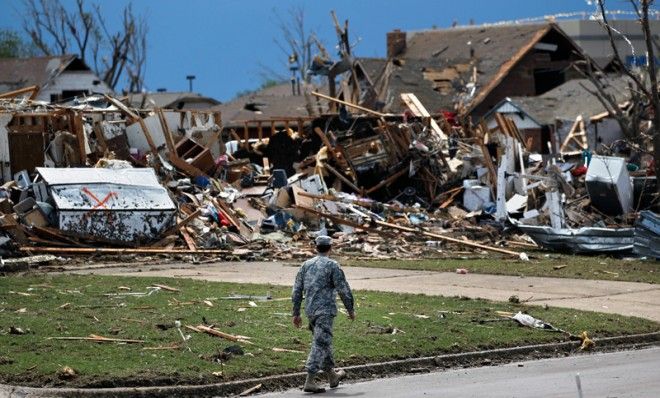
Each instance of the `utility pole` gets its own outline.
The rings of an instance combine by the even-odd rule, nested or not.
[[[193,92],[193,80],[197,77],[194,75],[189,75],[185,77],[189,82],[189,92]]]

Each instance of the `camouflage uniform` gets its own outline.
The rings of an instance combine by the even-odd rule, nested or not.
[[[336,293],[338,293],[349,313],[353,313],[353,306],[354,302],[351,290],[338,263],[324,255],[320,254],[302,264],[296,277],[292,295],[293,307],[293,316],[299,316],[304,292],[305,302],[305,312],[309,320],[309,327],[313,334],[313,340],[311,350],[307,361],[306,368],[308,373],[314,374],[321,370],[327,371],[334,368],[334,363],[332,349],[332,331],[334,318],[337,314],[336,299]]]

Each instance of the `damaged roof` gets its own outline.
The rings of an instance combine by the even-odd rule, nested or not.
[[[259,120],[267,121],[276,118],[285,118],[307,117],[320,114],[327,111],[327,104],[319,103],[315,97],[310,94],[306,97],[304,93],[305,89],[301,85],[301,95],[293,95],[291,83],[287,82],[243,95],[233,100],[214,107],[213,110],[221,112],[224,126],[241,125],[242,121]],[[307,91],[315,91],[327,92],[327,88],[311,87]],[[313,106],[312,115],[310,112],[307,97]]]
[[[555,24],[549,23],[538,24],[471,26],[409,33],[404,52],[390,61],[392,65],[389,79],[386,110],[397,113],[404,110],[404,105],[399,102],[400,93],[414,92],[432,113],[447,109],[453,109],[455,103],[464,95],[472,109],[479,104],[506,76],[511,69],[538,43],[551,31],[557,31],[571,43],[573,43]],[[464,85],[469,82],[474,72],[476,66],[476,90],[470,97]]]
[[[169,109],[182,109],[192,107],[198,108],[203,107],[211,107],[222,103],[213,98],[204,96],[198,93],[190,92],[154,92],[152,93],[132,93],[128,96],[131,107],[142,109],[160,108]]]
[[[57,76],[65,70],[71,68],[78,70],[90,70],[90,68],[81,60],[74,55],[63,55],[59,56],[50,56],[26,58],[0,58],[0,92],[10,91],[34,85],[44,88]]]
[[[586,118],[608,111],[591,92],[597,91],[594,84],[587,79],[573,79],[537,97],[514,97],[508,98],[503,101],[510,101],[539,123],[553,125],[557,119],[564,120],[573,120],[580,114]],[[631,97],[628,88],[629,79],[622,76],[613,76],[606,78],[607,92],[616,98],[618,103],[623,103]],[[499,109],[499,105],[494,108]]]

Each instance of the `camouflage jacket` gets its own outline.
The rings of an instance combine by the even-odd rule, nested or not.
[[[351,289],[346,280],[344,273],[337,262],[324,255],[319,255],[303,263],[298,271],[292,293],[293,309],[293,316],[299,316],[304,292],[305,302],[305,312],[308,317],[312,317],[324,314],[336,316],[337,311],[336,302],[336,293],[338,293],[348,312],[353,313],[354,300]]]

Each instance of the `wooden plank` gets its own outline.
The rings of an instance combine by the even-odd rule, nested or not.
[[[453,202],[455,198],[463,189],[463,187],[458,187],[458,188],[454,190],[454,192],[450,194],[449,198],[438,207],[443,209],[449,206]]]
[[[424,117],[429,119],[431,130],[434,134],[437,140],[442,144],[448,140],[447,136],[440,127],[417,97],[412,93],[402,93],[401,97],[404,102],[416,116]],[[448,168],[452,171],[457,171],[451,167],[446,159],[444,151],[441,146],[441,149],[438,153],[444,166]]]
[[[490,178],[491,186],[491,191],[493,186],[496,186],[497,182],[497,173],[496,169],[489,152],[484,142],[485,132],[486,134],[487,128],[484,121],[479,127],[480,134],[476,138],[477,144],[482,152],[484,158],[484,162],[488,170]]]
[[[337,224],[345,225],[362,230],[370,230],[370,227],[355,222],[351,220],[348,220],[338,216],[328,213],[317,210],[316,209],[298,205],[294,205],[293,208],[297,208],[309,213],[324,217],[332,221]]]
[[[96,248],[92,247],[88,248],[84,247],[73,247],[69,248],[65,247],[41,247],[23,246],[18,249],[23,252],[61,253],[78,254],[210,254],[232,254],[232,250],[216,249],[200,249],[195,251],[187,249],[172,249],[150,248],[143,247],[141,248]]]
[[[196,251],[197,249],[195,242],[190,235],[186,227],[183,228],[179,230],[179,231],[184,239],[188,247],[191,251]]]
[[[158,150],[147,126],[142,117],[138,118],[138,123],[140,127],[143,132],[153,154],[156,155],[158,154]]]
[[[93,334],[88,335],[90,336],[84,337],[67,337],[69,336],[61,337],[47,337],[46,340],[78,340],[82,341],[103,342],[108,342],[129,343],[133,343],[138,344],[145,343],[145,340],[124,339],[114,338],[110,338]]]
[[[360,110],[367,113],[372,114],[379,117],[383,117],[387,115],[386,114],[375,111],[355,104],[345,101],[313,91],[312,90],[311,94],[318,97],[334,102],[339,103],[352,108]]]
[[[560,147],[560,153],[566,155],[577,153],[578,155],[584,149],[588,147],[586,140],[586,133],[584,127],[584,123],[581,113],[576,119]],[[571,145],[572,143],[578,145],[579,149]],[[582,137],[582,140],[577,140],[577,137]]]
[[[16,90],[11,91],[0,94],[0,98],[13,98],[22,94],[31,93],[28,99],[33,100],[37,95],[40,89],[39,85],[33,85],[27,87]]]
[[[186,174],[192,177],[201,176],[206,176],[206,173],[189,164],[174,154],[170,155],[169,160],[173,165]]]
[[[249,339],[249,337],[243,336],[238,336],[225,333],[207,326],[203,325],[194,326],[186,325],[185,327],[190,330],[198,332],[203,332],[208,334],[226,339],[232,341],[237,341],[242,340]]]
[[[415,116],[424,117],[430,118],[430,125],[432,130],[440,140],[444,141],[448,139],[448,138],[434,119],[433,119],[428,111],[417,97],[412,93],[401,93],[401,98]]]
[[[466,246],[479,248],[485,250],[492,251],[517,257],[518,258],[520,257],[520,253],[496,247],[487,246],[468,240],[462,240],[438,234],[425,231],[420,231],[414,228],[402,226],[380,221],[375,221],[376,224],[381,226],[406,232],[415,233],[434,238]]]
[[[183,220],[178,223],[161,234],[160,236],[166,236],[174,234],[182,228],[188,224],[196,218],[201,214],[201,209],[196,209],[193,213],[189,215]]]
[[[162,108],[157,108],[153,111],[155,111],[158,116],[162,131],[165,138],[166,144],[170,153],[175,155],[175,145],[165,117]]]
[[[361,193],[362,189],[358,188],[355,184],[342,174],[327,163],[322,164],[324,167],[338,178],[356,192]]]
[[[320,138],[327,149],[328,155],[331,159],[335,157],[334,148],[325,134],[320,127],[316,127],[315,126],[314,131]]]
[[[78,149],[80,156],[80,165],[82,166],[86,165],[87,156],[86,152],[85,137],[84,127],[81,113],[72,110],[69,114],[69,120],[70,128],[76,137],[77,139]]]
[[[102,152],[104,156],[109,149],[108,146],[101,123],[95,123],[93,129],[94,130],[97,141],[101,147]]]
[[[61,241],[72,245],[78,247],[82,247],[86,246],[60,233],[59,230],[53,228],[47,227],[32,226],[32,230],[38,235],[49,239],[53,239]]]
[[[104,97],[112,104],[119,109],[120,112],[123,113],[134,121],[136,121],[141,118],[140,116],[135,113],[126,106],[123,103],[116,99],[105,94],[104,93]]]
[[[243,139],[243,145],[244,149],[249,150],[249,129],[248,122],[245,122],[244,124]]]

